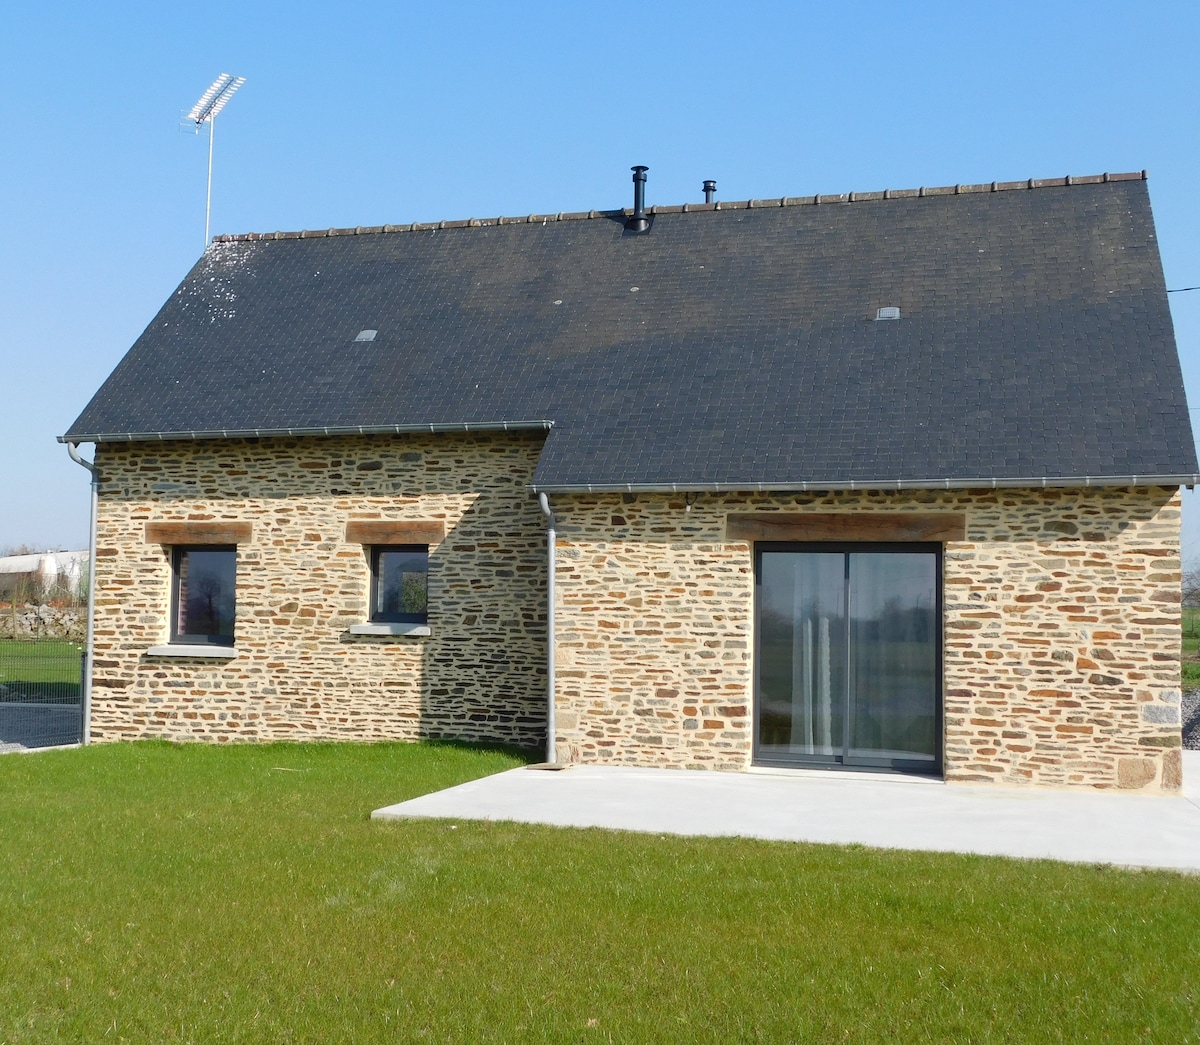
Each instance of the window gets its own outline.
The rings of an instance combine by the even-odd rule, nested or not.
[[[445,537],[445,521],[440,519],[411,520],[351,519],[346,524],[346,542],[361,544],[371,570],[367,622],[350,625],[348,631],[351,636],[383,638],[430,636],[431,632],[427,620],[429,549],[441,544]]]
[[[396,623],[425,624],[427,620],[428,547],[424,545],[404,545],[400,546],[375,546],[371,548],[371,575],[370,620],[375,623]]]
[[[234,642],[236,546],[176,546],[172,553],[173,579],[171,643],[233,647]]]

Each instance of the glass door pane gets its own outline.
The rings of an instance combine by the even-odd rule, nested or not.
[[[937,556],[929,553],[859,552],[849,554],[850,660],[848,759],[889,764],[898,760],[936,762],[937,658]]]
[[[940,736],[940,555],[937,546],[833,545],[787,547],[777,545],[758,548],[756,647],[755,759],[778,764],[832,763],[930,772],[938,769]]]
[[[758,751],[766,757],[811,756],[830,759],[841,754],[844,748],[846,700],[845,556],[838,553],[771,552],[762,554],[759,617],[759,676]]]

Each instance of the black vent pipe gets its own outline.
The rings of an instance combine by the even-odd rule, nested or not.
[[[645,211],[645,189],[647,166],[638,165],[631,168],[633,172],[634,198],[633,213],[626,223],[628,229],[635,232],[645,232],[649,227],[650,223]]]
[[[704,180],[702,188],[705,195],[705,203],[710,204],[714,202],[716,187],[716,180]]]

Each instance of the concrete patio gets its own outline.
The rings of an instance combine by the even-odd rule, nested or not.
[[[376,819],[437,818],[512,821],[570,827],[593,827],[679,835],[730,836],[823,843],[857,843],[875,847],[960,852],[1200,872],[1200,751],[1183,751],[1185,792],[1181,797],[944,784],[934,780],[829,772],[694,772],[664,769],[578,765],[557,771],[523,767],[373,811]]]

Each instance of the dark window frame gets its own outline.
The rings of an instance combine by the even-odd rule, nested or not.
[[[405,624],[426,625],[428,621],[428,604],[429,546],[425,544],[407,544],[403,545],[373,545],[369,547],[370,585],[368,611],[368,619],[369,623],[388,624]],[[388,553],[420,554],[424,557],[425,595],[425,609],[420,612],[385,612],[376,610],[379,596],[380,564],[381,556]]]
[[[172,576],[170,606],[170,643],[174,645],[200,645],[232,648],[235,644],[235,635],[188,633],[179,630],[181,611],[180,602],[180,582],[181,568],[184,556],[197,552],[210,553],[218,552],[231,554],[233,558],[234,578],[234,592],[233,619],[236,630],[237,599],[236,595],[237,545],[194,544],[173,546],[171,550],[171,562]]]

